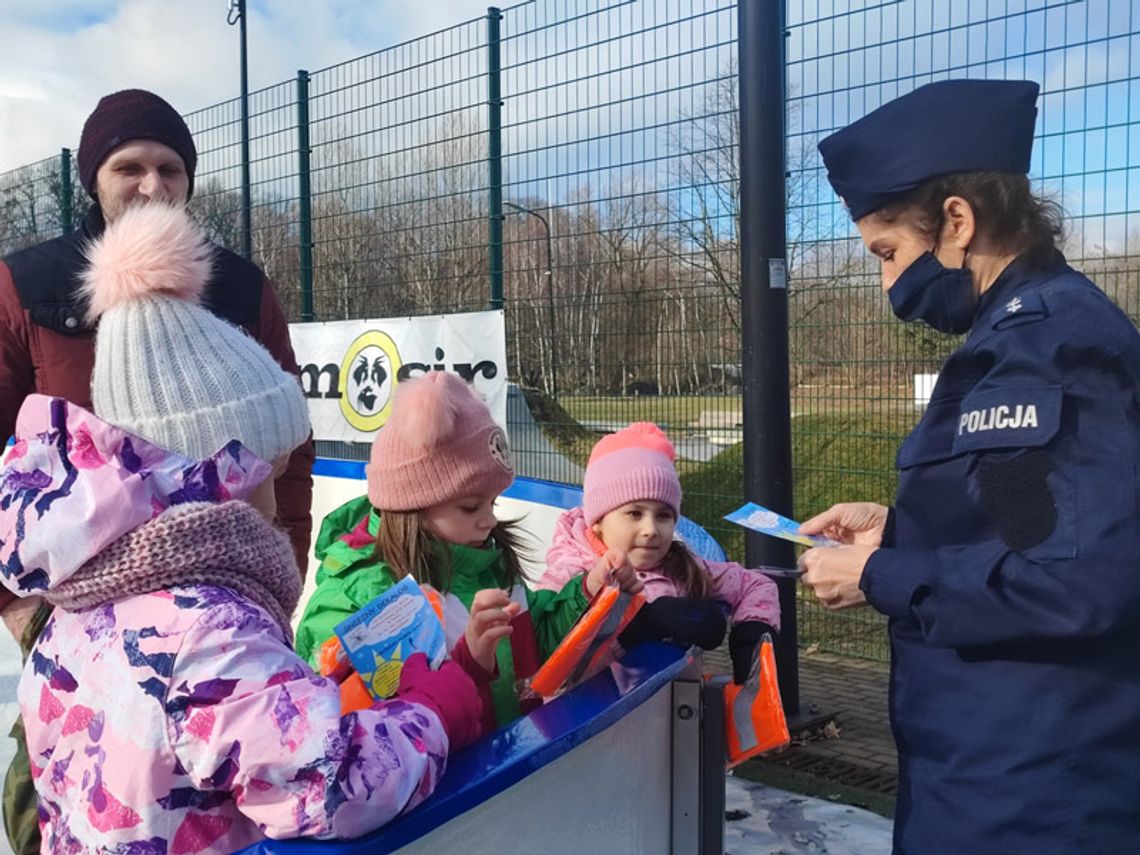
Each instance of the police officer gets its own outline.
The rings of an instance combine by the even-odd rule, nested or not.
[[[839,504],[803,524],[803,531],[829,535],[844,545],[808,550],[801,558],[805,584],[832,610],[867,603],[889,617],[892,658],[890,713],[901,767],[893,851],[910,855],[1041,855],[1140,851],[1140,404],[1140,336],[1130,319],[1055,250],[1061,233],[1060,210],[1032,195],[1027,178],[1039,87],[1032,82],[960,80],[932,83],[889,103],[819,143],[830,182],[845,203],[867,248],[880,262],[884,288],[897,317],[967,337],[944,365],[925,414],[898,451],[899,489],[893,509],[869,503]]]

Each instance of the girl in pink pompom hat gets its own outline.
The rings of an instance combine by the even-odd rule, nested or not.
[[[583,506],[561,514],[538,588],[557,589],[576,576],[606,567],[633,573],[643,582],[648,603],[620,639],[627,648],[644,640],[669,640],[713,649],[722,642],[726,627],[726,611],[731,619],[730,650],[737,684],[747,679],[753,651],[764,634],[778,631],[780,620],[777,586],[770,578],[734,563],[706,561],[694,555],[674,534],[682,497],[673,444],[655,424],[638,422],[599,440],[589,458],[583,484]]]
[[[391,415],[374,440],[367,472],[368,495],[346,504],[324,519],[315,550],[322,562],[315,589],[297,631],[297,652],[314,662],[336,625],[407,575],[441,593],[444,628],[451,657],[474,678],[483,699],[483,730],[503,726],[541,703],[536,699],[522,699],[515,693],[516,682],[533,675],[566,634],[612,571],[601,566],[549,590],[533,591],[526,586],[519,556],[520,537],[513,523],[496,519],[494,501],[513,481],[514,469],[505,434],[474,389],[453,373],[435,372],[398,384]],[[618,575],[630,591],[641,587],[633,571]]]

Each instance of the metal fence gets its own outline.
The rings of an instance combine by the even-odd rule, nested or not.
[[[519,448],[523,474],[576,483],[597,432],[641,418],[666,426],[678,445],[687,514],[706,524],[736,557],[743,556],[743,538],[718,520],[741,501],[737,4],[728,0],[534,0],[250,94],[253,246],[293,320],[399,316],[484,308],[501,300],[506,311],[513,428],[538,421],[533,447]],[[955,341],[891,320],[874,270],[826,181],[814,146],[822,136],[923,82],[952,76],[1031,77],[1044,85],[1032,175],[1074,215],[1067,252],[1135,317],[1140,310],[1140,277],[1130,251],[1140,189],[1130,178],[1140,159],[1140,134],[1133,138],[1133,102],[1140,117],[1140,46],[1133,0],[792,0],[787,9],[788,262],[796,513],[802,518],[840,499],[891,500],[894,447],[916,420],[915,375],[934,372]],[[239,104],[235,99],[187,116],[201,152],[193,207],[218,240],[235,249],[241,244]],[[0,252],[58,234],[82,203],[66,154],[0,176]],[[881,659],[887,655],[882,623],[869,612],[832,615],[805,600],[800,607],[801,640],[825,649]]]

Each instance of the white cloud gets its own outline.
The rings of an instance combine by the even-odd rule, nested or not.
[[[77,145],[82,123],[102,94],[136,86],[158,92],[184,113],[237,96],[240,84],[238,27],[226,25],[226,0],[42,0],[5,5],[4,49],[0,57],[0,172],[57,155],[61,147]],[[486,14],[487,0],[323,0],[250,0],[248,38],[250,88],[255,89],[291,79],[298,68],[315,70]]]

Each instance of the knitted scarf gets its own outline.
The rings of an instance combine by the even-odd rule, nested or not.
[[[301,595],[301,579],[288,536],[274,528],[255,508],[239,500],[220,503],[189,503],[175,506],[119,538],[68,578],[50,589],[45,597],[56,606],[73,611],[134,595],[192,585],[209,585],[229,588],[267,610],[279,623],[287,639],[292,640],[290,618]]]

